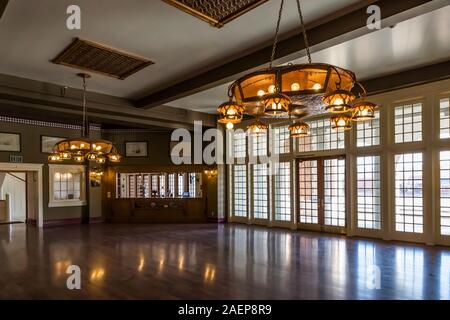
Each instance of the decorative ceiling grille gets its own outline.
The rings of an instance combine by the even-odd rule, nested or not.
[[[144,68],[154,63],[147,59],[93,42],[77,38],[53,60],[53,63],[67,66],[91,72],[95,72],[122,80]]]
[[[163,1],[172,5],[207,22],[215,27],[220,28],[232,20],[253,9],[269,0],[163,0]]]

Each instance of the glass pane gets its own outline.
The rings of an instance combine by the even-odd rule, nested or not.
[[[369,229],[381,229],[380,186],[380,156],[357,157],[357,210],[358,228]]]
[[[258,164],[253,166],[253,204],[254,218],[261,219],[268,219],[268,189],[267,164]]]
[[[290,184],[291,180],[290,167],[290,162],[283,162],[281,163],[276,163],[275,166],[275,220],[282,221],[291,221],[291,188]]]
[[[344,227],[346,224],[345,184],[345,159],[324,159],[324,213],[325,225]]]
[[[246,165],[234,165],[233,179],[233,204],[234,208],[233,215],[239,217],[247,217],[247,178]]]
[[[418,103],[413,105],[407,105],[395,107],[395,143],[400,143],[415,142],[422,141],[422,103]]]
[[[396,231],[402,232],[421,233],[423,232],[423,214],[422,169],[423,165],[422,158],[422,153],[413,153],[409,154],[395,155],[395,204],[396,226]]]
[[[315,160],[311,161],[301,161],[299,164],[299,202],[300,222],[307,224],[318,224],[318,173],[317,169],[318,167],[318,162]]]

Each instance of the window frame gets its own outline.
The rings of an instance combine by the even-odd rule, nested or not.
[[[86,167],[83,165],[69,165],[53,164],[49,164],[49,198],[48,207],[52,208],[55,207],[72,207],[83,206],[87,205],[86,194]],[[65,174],[63,173],[80,174],[80,199],[70,199],[62,200],[54,198],[54,176],[56,173]]]

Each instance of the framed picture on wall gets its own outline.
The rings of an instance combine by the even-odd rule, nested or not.
[[[59,142],[66,139],[66,138],[61,137],[47,136],[41,136],[41,153],[52,153],[54,145]]]
[[[148,146],[146,141],[134,141],[130,142],[125,142],[126,157],[147,157],[148,155]]]
[[[21,137],[19,133],[12,133],[0,132],[0,151],[20,152],[21,150]]]

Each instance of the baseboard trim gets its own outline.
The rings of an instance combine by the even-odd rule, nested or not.
[[[105,223],[105,218],[103,217],[90,217],[89,220],[89,224]]]
[[[63,226],[68,225],[82,224],[82,219],[80,218],[74,218],[72,219],[58,219],[48,220],[44,220],[43,225],[44,228],[55,227]]]

